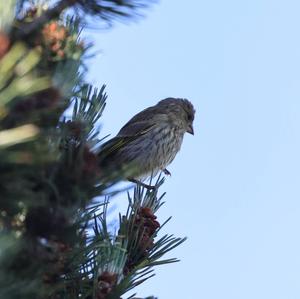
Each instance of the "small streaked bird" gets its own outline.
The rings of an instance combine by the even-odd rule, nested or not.
[[[184,133],[194,134],[193,123],[195,110],[191,102],[186,99],[176,98],[167,98],[160,101],[154,106],[149,107],[137,114],[126,123],[115,137],[104,143],[98,155],[100,167],[104,170],[115,171],[119,171],[129,166],[130,171],[127,179],[133,182],[141,184],[146,187],[153,187],[137,181],[151,176],[155,176],[158,172],[162,171],[169,176],[171,174],[166,168],[173,160],[180,149],[183,139]]]

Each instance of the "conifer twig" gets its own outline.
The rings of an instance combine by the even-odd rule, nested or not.
[[[23,40],[27,37],[41,29],[41,27],[51,20],[57,17],[61,14],[63,10],[76,4],[77,0],[61,0],[55,6],[51,8],[46,10],[43,14],[32,21],[33,22],[22,24],[22,26],[18,27],[17,31],[14,37],[17,39]]]

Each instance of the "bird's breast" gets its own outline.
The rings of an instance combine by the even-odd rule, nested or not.
[[[123,149],[122,154],[123,159],[129,162],[134,162],[134,164],[138,166],[139,170],[138,172],[143,176],[155,175],[159,171],[163,169],[172,162],[180,148],[182,143],[184,133],[178,129],[170,126],[165,125],[165,126],[156,127],[151,130],[145,134],[136,139]]]

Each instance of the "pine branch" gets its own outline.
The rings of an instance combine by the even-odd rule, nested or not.
[[[58,18],[65,9],[71,7],[76,4],[76,0],[60,0],[55,6],[51,8],[44,11],[42,15],[34,19],[32,22],[28,23],[21,22],[18,26],[17,24],[17,29],[12,35],[14,40],[24,40],[35,33],[41,30],[42,27],[51,20]]]
[[[58,18],[65,9],[73,7],[77,12],[76,6],[80,8],[84,14],[97,16],[106,22],[110,23],[113,19],[118,17],[125,18],[131,17],[136,9],[144,8],[156,1],[152,0],[83,0],[60,0],[55,6],[43,12],[40,16],[36,18],[31,22],[28,23],[20,21],[17,25],[12,35],[14,40],[26,40],[28,37],[33,35],[40,30],[46,24],[51,20]],[[83,15],[80,17],[83,18]]]
[[[0,298],[12,298],[117,299],[152,277],[156,266],[177,262],[176,258],[163,259],[164,255],[185,241],[185,238],[177,238],[172,235],[157,236],[161,229],[170,219],[160,225],[154,213],[163,205],[164,194],[158,197],[158,190],[164,179],[157,179],[154,190],[146,190],[140,184],[128,196],[129,203],[127,212],[119,218],[119,228],[117,233],[111,229],[107,213],[110,196],[102,202],[96,201],[95,196],[115,195],[106,188],[113,186],[124,175],[123,171],[103,171],[99,169],[98,156],[94,151],[99,143],[99,123],[107,98],[104,85],[99,90],[84,82],[85,71],[83,61],[87,47],[79,40],[81,20],[86,16],[98,16],[102,21],[110,22],[115,18],[130,18],[138,9],[147,6],[152,0],[60,0],[51,8],[45,11],[40,7],[23,13],[24,19],[19,19],[14,28],[0,33],[0,186],[1,202],[0,225],[0,245],[3,249],[0,254]],[[62,11],[71,7],[79,18],[62,18]],[[18,1],[17,10],[27,7],[25,1]],[[5,19],[5,26],[11,29],[11,17]],[[68,110],[73,110],[72,115],[67,116]],[[31,50],[23,44],[30,44]],[[134,294],[128,298],[137,299]],[[10,13],[15,9],[10,5]]]
[[[133,198],[128,193],[129,206],[125,215],[120,217],[119,232],[114,236],[109,231],[107,221],[107,214],[108,200],[104,204],[102,214],[90,219],[94,221],[94,236],[89,237],[89,244],[88,249],[95,253],[88,252],[86,256],[91,257],[85,263],[84,269],[91,267],[98,270],[93,272],[86,272],[86,276],[85,281],[93,273],[94,288],[97,292],[96,297],[106,299],[118,298],[142,283],[154,276],[153,268],[157,266],[177,262],[178,260],[173,258],[164,260],[160,260],[166,253],[178,246],[186,240],[184,239],[166,235],[155,242],[155,238],[160,229],[170,218],[161,226],[157,221],[154,213],[163,205],[162,196],[158,197],[157,194],[158,187],[164,182],[160,178],[156,182],[156,187],[155,191],[145,190],[142,186],[137,186],[134,191]],[[120,251],[124,253],[121,259],[104,254],[109,247],[109,252]]]

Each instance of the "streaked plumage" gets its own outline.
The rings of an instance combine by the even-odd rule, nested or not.
[[[99,154],[100,165],[103,169],[118,170],[126,167],[132,164],[130,178],[143,178],[164,170],[173,160],[180,149],[185,131],[186,132],[193,134],[193,123],[195,111],[192,104],[186,99],[167,98],[159,102],[154,106],[148,108],[137,114],[124,125],[116,136],[103,145]]]

